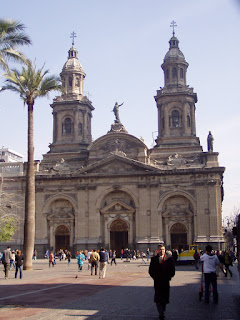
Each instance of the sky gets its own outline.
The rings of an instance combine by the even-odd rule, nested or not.
[[[197,134],[204,151],[207,151],[207,135],[210,130],[214,138],[214,151],[219,153],[219,165],[225,167],[223,213],[224,218],[231,216],[240,206],[240,150],[239,146],[240,100],[239,80],[240,70],[240,0],[168,0],[124,0],[120,1],[106,0],[74,0],[70,1],[56,0],[46,1],[12,0],[1,3],[1,18],[8,18],[20,21],[26,26],[25,31],[32,40],[32,45],[21,49],[31,60],[35,60],[39,68],[43,66],[52,74],[59,75],[68,56],[68,51],[72,45],[71,32],[76,32],[75,44],[80,62],[86,74],[85,85],[85,93],[92,102],[94,108],[92,122],[92,134],[94,140],[107,133],[114,121],[113,108],[115,102],[124,103],[120,110],[120,119],[129,133],[139,138],[142,137],[149,148],[153,147],[157,132],[157,109],[154,97],[158,89],[164,86],[164,79],[161,65],[169,47],[168,42],[172,35],[171,22],[176,20],[175,34],[179,41],[179,47],[189,65],[187,75],[187,84],[194,89],[198,96],[196,107],[196,120]],[[0,96],[0,147],[10,148],[24,155],[27,160],[27,108],[16,94],[4,91]],[[50,105],[57,93],[51,93],[48,98],[39,99],[34,106],[34,129],[35,159],[42,160],[42,155],[49,151],[48,145],[52,142],[52,110]],[[3,86],[3,79],[0,75],[0,86]]]

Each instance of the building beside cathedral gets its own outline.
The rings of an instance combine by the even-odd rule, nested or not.
[[[183,248],[196,242],[203,249],[208,242],[215,248],[221,248],[223,242],[222,225],[223,174],[225,168],[218,165],[218,152],[213,152],[211,141],[207,152],[204,152],[196,133],[195,111],[198,95],[187,84],[187,72],[188,64],[179,48],[179,42],[174,33],[169,42],[169,49],[164,58],[162,66],[164,74],[164,86],[157,91],[155,98],[157,109],[158,133],[155,146],[149,149],[142,140],[130,134],[121,122],[117,102],[114,108],[115,120],[104,135],[92,142],[91,121],[94,108],[91,102],[84,94],[84,81],[86,75],[78,59],[78,52],[73,44],[68,53],[68,58],[60,74],[65,93],[55,99],[51,105],[53,112],[53,139],[48,153],[44,154],[41,162],[36,164],[36,234],[35,247],[40,255],[48,249],[70,249],[74,252],[80,249],[106,248],[115,250],[119,253],[121,248],[147,249],[154,250],[159,243],[165,244],[167,248]],[[25,174],[4,177],[5,188],[22,195],[25,189]],[[23,243],[23,224],[16,234],[13,243],[21,247]]]

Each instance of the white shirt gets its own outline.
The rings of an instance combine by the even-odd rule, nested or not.
[[[212,254],[214,255],[209,255],[205,253],[200,257],[200,259],[203,263],[204,261],[203,268],[203,272],[205,273],[209,273],[216,272],[216,266],[220,264],[219,260],[217,256],[218,255]]]

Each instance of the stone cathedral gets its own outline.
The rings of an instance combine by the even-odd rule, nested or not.
[[[188,64],[179,48],[179,41],[173,32],[169,45],[169,49],[163,60],[164,86],[157,90],[155,98],[157,110],[158,133],[155,146],[149,149],[142,140],[128,133],[120,119],[118,102],[114,107],[115,119],[105,134],[92,142],[91,121],[94,108],[91,102],[84,94],[85,73],[78,59],[78,52],[74,45],[68,50],[68,58],[60,74],[65,93],[55,98],[51,105],[53,117],[53,139],[48,153],[44,154],[41,162],[36,164],[36,236],[35,245],[40,257],[48,248],[57,251],[61,248],[73,250],[100,248],[115,249],[119,253],[121,248],[147,249],[154,250],[159,243],[164,243],[168,249],[180,249],[194,243],[203,248],[209,243],[215,248],[221,248],[223,241],[222,230],[223,168],[218,165],[218,153],[214,152],[210,141],[208,151],[204,152],[196,133],[195,110],[198,96],[187,83],[187,72]],[[24,191],[25,175],[14,178],[12,189]],[[23,230],[19,229],[15,236],[20,247],[23,242]]]

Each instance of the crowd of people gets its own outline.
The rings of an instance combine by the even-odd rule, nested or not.
[[[19,278],[22,279],[23,262],[24,258],[22,254],[21,250],[11,250],[11,247],[7,247],[7,249],[2,252],[4,253],[0,253],[0,259],[3,265],[4,269],[3,272],[4,270],[5,279],[8,279],[9,275],[9,270],[15,269],[15,278],[17,278],[18,274],[18,270],[19,272]]]
[[[101,279],[106,278],[107,265],[117,265],[117,257],[122,261],[140,260],[144,265],[151,259],[149,270],[149,275],[153,278],[154,282],[155,295],[154,300],[156,304],[160,319],[164,319],[164,314],[169,301],[170,281],[175,273],[175,266],[179,262],[178,257],[179,255],[178,250],[174,249],[172,251],[166,250],[163,245],[159,245],[156,251],[150,252],[149,247],[146,251],[132,250],[128,248],[123,249],[117,254],[116,250],[110,250],[108,251],[103,248],[99,250],[94,249],[89,251],[87,250],[79,250],[73,254],[76,259],[78,272],[83,271],[83,265],[85,265],[91,276],[97,276]],[[193,257],[196,269],[201,268],[204,275],[204,294],[205,302],[209,304],[209,289],[211,284],[213,295],[213,302],[218,304],[217,278],[221,271],[225,277],[233,275],[230,268],[235,260],[235,254],[231,251],[213,251],[211,246],[207,246],[205,251],[195,251]],[[24,257],[21,250],[12,250],[9,246],[0,256],[4,268],[5,279],[8,279],[10,269],[15,271],[15,279],[18,275],[21,280],[23,276],[23,265]],[[56,254],[50,250],[45,251],[45,259],[48,261],[49,267],[54,267],[58,261],[65,261],[69,267],[72,260],[72,253],[68,250],[59,249]],[[37,260],[37,252],[34,248],[32,259]]]

